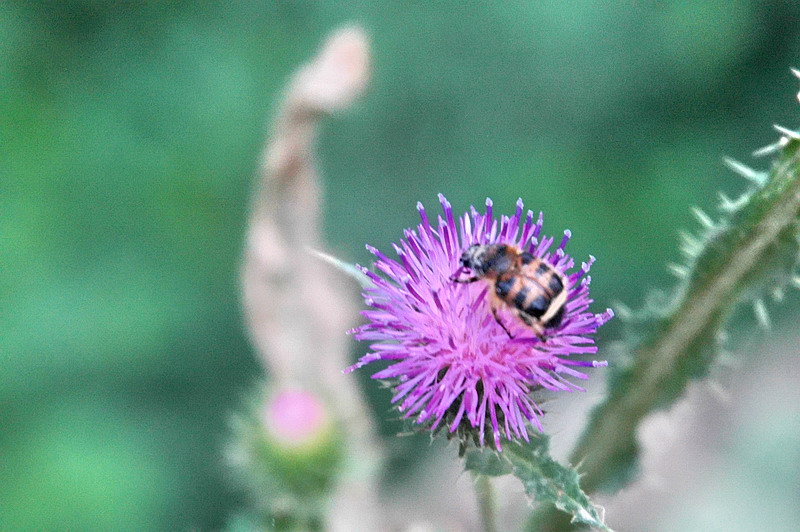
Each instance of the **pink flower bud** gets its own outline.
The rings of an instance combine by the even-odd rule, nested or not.
[[[329,417],[324,404],[316,395],[310,392],[297,389],[287,389],[274,394],[268,401],[263,413],[263,421],[270,438],[280,445],[292,448],[296,448],[311,445],[327,432],[330,427]]]

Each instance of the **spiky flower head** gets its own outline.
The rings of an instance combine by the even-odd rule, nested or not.
[[[393,402],[404,417],[434,431],[446,428],[450,436],[457,435],[463,444],[471,442],[501,448],[500,438],[528,440],[530,424],[541,432],[541,410],[530,395],[534,390],[570,391],[583,390],[565,377],[588,378],[574,367],[604,365],[606,363],[576,359],[572,356],[597,353],[592,334],[614,315],[610,309],[600,315],[589,312],[589,271],[593,257],[573,273],[574,260],[563,251],[571,235],[567,230],[555,251],[551,251],[555,239],[542,235],[542,213],[535,222],[531,210],[523,218],[523,204],[520,198],[514,216],[495,218],[489,198],[483,215],[473,207],[456,221],[450,203],[439,194],[444,216],[432,223],[421,203],[417,205],[421,221],[416,230],[406,229],[401,243],[393,245],[399,258],[393,260],[371,246],[366,247],[376,258],[375,267],[384,276],[360,267],[373,283],[364,290],[364,300],[371,309],[362,312],[369,322],[352,331],[356,339],[371,342],[370,352],[345,371],[349,372],[375,361],[389,361],[391,365],[371,376],[393,385]],[[452,281],[453,275],[463,271],[459,257],[472,244],[507,244],[528,252],[551,265],[566,278],[567,298],[561,323],[539,336],[507,307],[499,310],[500,325],[491,312],[491,282],[484,280],[466,285]]]

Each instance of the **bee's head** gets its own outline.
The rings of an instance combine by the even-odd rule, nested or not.
[[[479,275],[485,273],[486,262],[485,258],[486,250],[486,246],[477,244],[473,244],[462,253],[460,260],[462,267],[469,269]]]

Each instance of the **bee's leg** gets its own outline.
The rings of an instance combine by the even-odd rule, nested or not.
[[[470,270],[461,265],[450,277],[450,281],[464,284],[468,283],[472,283],[480,280],[480,277],[476,276],[465,278],[459,277],[464,273]]]
[[[499,315],[497,306],[494,303],[491,307],[492,314],[495,320],[503,329],[509,337],[511,339],[515,338],[514,337],[509,330],[501,320]]]
[[[451,275],[450,280],[457,283],[463,283],[463,284],[476,282],[476,281],[480,280],[480,277],[460,278]]]
[[[538,323],[533,326],[533,328],[534,332],[541,342],[544,342],[546,338],[544,334],[544,330]]]
[[[543,334],[543,330],[539,323],[530,318],[526,313],[520,312],[519,311],[518,315],[523,322],[527,325],[532,328],[537,337],[543,342],[545,338]]]

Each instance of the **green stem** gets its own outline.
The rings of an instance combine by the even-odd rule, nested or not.
[[[496,504],[493,486],[489,477],[478,473],[474,473],[473,478],[477,498],[479,517],[481,525],[482,532],[497,532],[496,519]]]
[[[637,430],[644,418],[659,407],[667,406],[682,393],[689,380],[705,374],[713,358],[715,338],[733,306],[762,273],[767,263],[775,260],[776,247],[795,238],[800,214],[799,142],[793,141],[785,148],[783,160],[775,167],[766,186],[752,195],[748,204],[732,218],[728,226],[710,239],[699,256],[678,303],[656,325],[651,335],[633,349],[633,363],[616,378],[604,402],[594,411],[589,424],[571,456],[571,463],[580,463],[581,486],[588,493],[600,490],[628,477],[637,445]],[[547,532],[573,529],[566,519],[551,507],[532,517],[527,529]]]
[[[701,355],[695,348],[713,338],[734,302],[742,292],[744,282],[759,270],[771,246],[786,229],[792,229],[800,212],[800,182],[797,171],[800,155],[796,154],[777,169],[771,187],[759,194],[766,205],[759,205],[759,198],[754,199],[751,213],[746,213],[740,226],[728,228],[734,241],[712,264],[716,271],[706,272],[689,285],[682,301],[657,330],[652,339],[638,347],[629,379],[614,390],[597,410],[572,455],[573,463],[582,462],[582,485],[587,492],[597,490],[604,485],[606,465],[634,442],[637,428],[644,417],[658,407],[659,400],[669,391],[663,389],[682,368],[694,362],[686,358]]]

